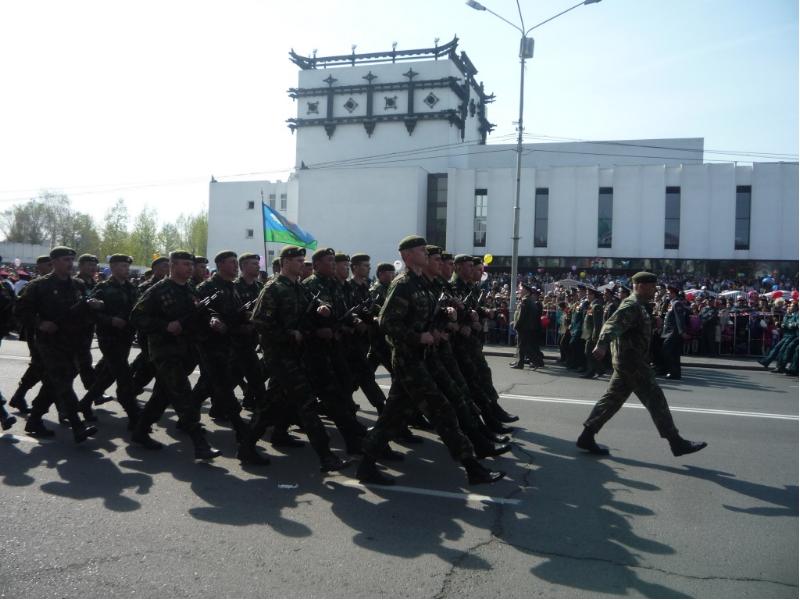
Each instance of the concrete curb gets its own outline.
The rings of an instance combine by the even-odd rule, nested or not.
[[[684,362],[681,367],[692,368],[703,368],[727,370],[758,371],[769,372],[761,366],[757,364],[739,363],[734,362],[728,363],[724,363]],[[514,357],[514,352],[491,348],[487,349],[485,348],[483,353],[487,356],[505,357],[510,359]],[[554,362],[558,360],[556,357],[545,355],[544,359]]]

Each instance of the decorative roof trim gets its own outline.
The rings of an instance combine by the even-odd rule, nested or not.
[[[405,50],[399,50],[394,49],[390,51],[356,54],[354,50],[351,54],[320,57],[314,56],[308,57],[297,54],[292,48],[288,54],[291,61],[304,70],[339,66],[385,62],[396,62],[400,60],[414,60],[426,56],[437,58],[448,54],[458,46],[458,39],[455,35],[451,41],[441,46],[437,44],[432,48]]]
[[[290,97],[294,99],[305,97],[323,96],[332,91],[336,94],[343,94],[364,93],[370,90],[377,92],[409,89],[409,81],[400,81],[391,83],[346,85],[333,87],[303,88],[290,88],[287,92]],[[457,77],[446,77],[440,79],[413,81],[414,89],[443,88],[450,88],[462,98],[464,93]]]

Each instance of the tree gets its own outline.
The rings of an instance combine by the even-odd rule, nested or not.
[[[96,255],[103,262],[106,257],[101,255],[101,241],[94,222],[90,215],[83,213],[74,213],[71,218],[69,230],[60,242],[74,249],[78,255],[87,253]]]
[[[162,227],[158,234],[157,245],[158,250],[161,255],[166,255],[173,250],[183,247],[182,239],[179,231],[176,225],[171,223],[165,223]]]
[[[145,207],[137,217],[130,235],[130,254],[134,259],[134,264],[144,265],[149,264],[152,259],[152,255],[157,251],[157,237],[158,231],[155,213],[152,209]]]
[[[127,208],[123,199],[118,199],[114,206],[109,209],[105,216],[104,223],[101,234],[100,252],[99,257],[101,261],[106,261],[108,256],[118,253],[129,253],[128,214]]]
[[[63,244],[65,239],[71,238],[74,212],[71,208],[70,201],[67,195],[45,191],[35,198],[30,200],[26,204],[17,205],[3,212],[0,221],[0,226],[5,234],[6,241],[31,244],[48,244],[52,246]]]
[[[207,251],[208,227],[208,215],[206,211],[195,215],[188,216],[180,215],[176,221],[177,228],[181,236],[182,247],[196,255],[205,255]]]

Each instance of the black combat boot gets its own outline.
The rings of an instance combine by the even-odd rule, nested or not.
[[[194,455],[196,460],[211,460],[221,455],[221,452],[210,445],[206,439],[204,433],[202,426],[197,425],[188,433],[194,446]]]
[[[27,421],[25,428],[25,431],[34,437],[43,438],[51,438],[55,436],[55,432],[45,427],[40,415],[35,414],[31,414]]]
[[[150,424],[140,417],[134,426],[131,441],[149,450],[158,450],[163,448],[163,444],[153,439],[150,435],[151,429]]]
[[[299,448],[305,446],[304,442],[290,435],[286,430],[275,428],[270,438],[270,443],[277,448]]]
[[[684,439],[677,434],[674,437],[669,438],[669,442],[671,450],[674,456],[680,456],[697,452],[707,447],[707,442],[694,442]]]
[[[10,429],[17,421],[16,417],[10,415],[4,407],[5,401],[0,394],[0,426],[4,431]]]
[[[468,485],[473,485],[487,483],[493,483],[505,477],[505,472],[501,471],[492,471],[483,466],[477,459],[472,458],[461,461],[467,473],[468,481]]]
[[[484,422],[490,431],[496,434],[506,434],[512,432],[513,428],[507,426],[502,423],[492,414],[488,410],[482,413],[482,417]]]
[[[577,447],[587,451],[591,454],[603,456],[609,455],[609,451],[607,448],[599,446],[594,439],[595,434],[596,433],[585,427],[584,430],[577,440],[576,445]]]
[[[408,427],[404,427],[399,433],[396,439],[406,444],[420,444],[424,443],[424,438],[413,433]]]
[[[271,465],[271,460],[266,456],[258,452],[258,448],[253,438],[243,443],[239,444],[236,455],[242,465],[263,466]]]
[[[518,421],[519,417],[511,414],[504,410],[497,402],[492,404],[492,410],[496,418],[502,423],[510,423]]]
[[[330,452],[320,458],[320,472],[328,472],[339,471],[350,465],[352,461],[348,459],[344,460]]]
[[[79,412],[83,415],[83,419],[88,422],[97,422],[98,420],[92,409],[92,398],[87,395],[78,403],[78,408]]]
[[[17,390],[14,394],[9,401],[9,406],[16,409],[19,413],[25,415],[30,413],[31,411],[25,399],[25,391],[21,390]]]
[[[374,459],[368,456],[364,456],[359,465],[356,476],[361,483],[368,484],[389,486],[395,483],[394,479],[381,473],[377,467]]]
[[[91,436],[95,435],[98,431],[95,426],[86,426],[80,418],[77,412],[72,412],[69,417],[69,422],[72,430],[75,443],[82,443]]]
[[[380,458],[382,461],[395,462],[401,462],[405,460],[405,456],[401,453],[392,449],[387,443],[387,445],[380,454]]]

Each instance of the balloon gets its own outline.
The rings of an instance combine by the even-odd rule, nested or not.
[[[693,293],[687,293],[685,296],[687,301],[694,301],[695,297]]]
[[[581,271],[583,272],[579,272],[581,273],[579,274],[581,278],[585,278],[586,277],[586,273],[585,271]]]
[[[777,284],[773,284],[775,285],[772,285],[772,290],[774,291],[779,289],[779,286]]]
[[[399,271],[402,268],[403,264],[401,260],[395,260],[393,264],[394,264],[395,270]]]
[[[783,297],[783,293],[780,291],[774,291],[772,294],[772,298],[775,299],[781,298]]]
[[[576,265],[572,265],[571,268],[571,269],[573,272],[576,271],[576,267],[577,269]]]
[[[489,276],[487,272],[483,272],[481,276],[481,281],[484,282],[488,279]]]
[[[489,265],[493,262],[493,255],[491,254],[485,254],[483,258],[483,260],[484,264]]]
[[[774,283],[774,280],[770,277],[764,277],[762,280],[762,284],[766,285],[770,285]]]
[[[542,327],[547,328],[550,324],[550,320],[548,316],[541,316],[540,320]]]

